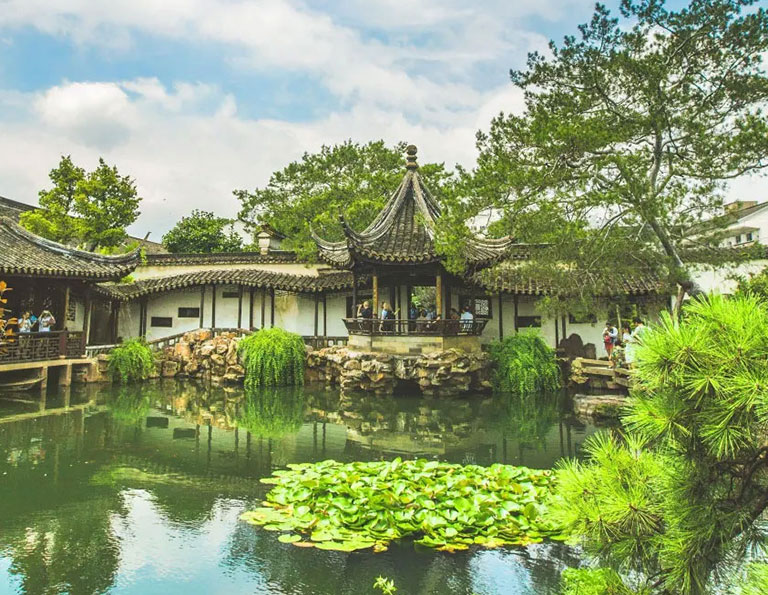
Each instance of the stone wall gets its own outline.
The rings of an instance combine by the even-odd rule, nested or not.
[[[347,392],[360,391],[384,394],[393,392],[400,383],[407,382],[418,386],[422,393],[430,395],[454,395],[472,391],[490,391],[490,358],[484,353],[469,353],[456,349],[452,349],[416,356],[406,356],[358,351],[342,346],[335,346],[311,352],[307,355],[307,382],[324,382],[329,385],[337,385]]]
[[[490,391],[490,358],[484,353],[470,353],[457,349],[450,349],[417,356],[407,356],[359,351],[342,346],[334,346],[315,351],[307,347],[306,383],[319,382],[329,385],[337,385],[347,392],[359,391],[390,394],[404,382],[418,387],[422,393],[430,395],[455,395],[471,391]],[[209,330],[187,332],[179,342],[166,348],[156,356],[157,366],[155,377],[186,377],[199,379],[218,384],[235,384],[243,381],[245,372],[238,359],[237,350],[240,338],[232,333],[225,333],[214,337]]]
[[[224,333],[213,337],[211,330],[199,330],[187,333],[175,345],[167,347],[156,356],[156,377],[170,378],[179,376],[201,379],[215,383],[238,383],[243,381],[245,372],[238,359],[237,350],[240,339],[233,333]]]

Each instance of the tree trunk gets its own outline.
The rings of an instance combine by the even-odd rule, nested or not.
[[[705,292],[701,287],[692,277],[688,267],[683,261],[665,229],[659,223],[655,218],[650,218],[647,222],[656,235],[668,257],[672,260],[673,272],[676,281],[682,289],[681,300],[687,292],[691,297],[702,296]]]

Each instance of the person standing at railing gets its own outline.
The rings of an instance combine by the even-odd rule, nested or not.
[[[471,332],[473,326],[474,316],[469,305],[466,305],[463,309],[463,311],[460,317],[462,324],[462,330],[465,332]]]
[[[34,322],[29,311],[26,311],[22,316],[18,323],[18,328],[20,333],[31,333],[33,328]]]
[[[50,311],[46,309],[43,311],[38,319],[38,326],[39,332],[50,332],[52,328],[56,323],[55,318]]]

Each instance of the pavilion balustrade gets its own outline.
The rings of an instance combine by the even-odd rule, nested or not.
[[[344,323],[350,335],[381,336],[477,336],[481,335],[487,323],[487,319],[459,320],[413,320],[345,318]]]
[[[29,362],[34,361],[41,361],[65,358],[66,359],[83,357],[85,353],[84,336],[82,331],[64,331],[21,333],[14,336],[12,341],[0,347],[0,364]]]

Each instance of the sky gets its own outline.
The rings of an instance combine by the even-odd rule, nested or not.
[[[326,144],[383,139],[389,143],[404,141],[418,145],[420,160],[472,166],[476,157],[474,137],[497,113],[520,111],[523,98],[509,81],[509,69],[523,67],[528,51],[545,50],[549,39],[560,40],[591,16],[594,0],[55,0],[0,0],[0,196],[35,204],[39,190],[48,186],[47,174],[65,153],[85,169],[94,169],[100,156],[137,181],[142,214],[129,231],[157,241],[179,218],[197,208],[235,217],[239,206],[231,191],[264,186],[272,172]],[[730,195],[745,199],[764,199],[768,185],[764,179],[737,181]],[[605,2],[615,11],[619,0]]]

